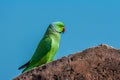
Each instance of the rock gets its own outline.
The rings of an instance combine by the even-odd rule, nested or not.
[[[77,54],[72,54],[67,57],[64,57],[55,61],[49,63],[33,69],[30,71],[26,72],[15,78],[12,80],[120,80],[120,50],[115,49],[109,46],[102,44],[102,45],[95,47],[87,49],[81,52],[75,53]]]

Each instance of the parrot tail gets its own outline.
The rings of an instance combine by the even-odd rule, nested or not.
[[[18,70],[22,69],[28,66],[30,62],[29,60],[27,63],[19,67]]]

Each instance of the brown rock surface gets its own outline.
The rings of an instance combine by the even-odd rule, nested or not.
[[[87,49],[81,52],[79,52],[75,54],[69,55],[68,57],[64,57],[60,59],[44,65],[27,72],[22,74],[14,79],[15,80],[120,80],[120,50],[118,50],[106,45],[101,45],[99,46]]]

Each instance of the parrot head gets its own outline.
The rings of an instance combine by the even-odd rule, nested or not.
[[[65,31],[65,26],[63,22],[57,21],[59,22],[54,22],[50,24],[53,30],[59,33],[64,33]]]

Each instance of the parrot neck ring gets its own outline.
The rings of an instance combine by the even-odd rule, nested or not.
[[[61,33],[57,30],[56,30],[55,26],[52,24],[50,24],[50,25],[53,31],[54,30],[56,32]]]

